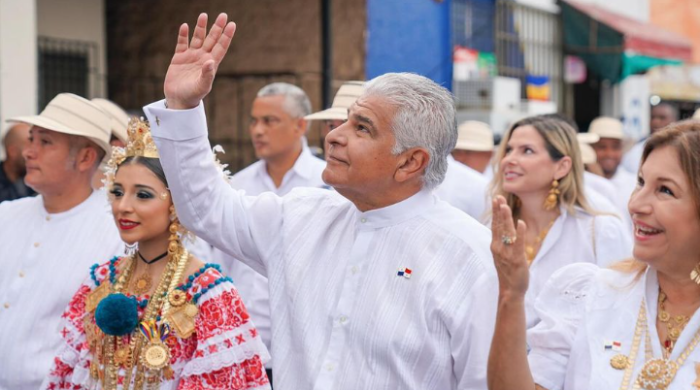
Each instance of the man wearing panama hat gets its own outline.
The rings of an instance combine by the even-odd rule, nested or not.
[[[89,101],[73,94],[64,93],[56,96],[39,115],[13,118],[8,121],[30,124],[30,145],[23,152],[27,168],[25,183],[38,193],[37,197],[21,199],[0,204],[0,270],[0,331],[5,337],[0,337],[0,389],[37,389],[47,374],[55,351],[62,337],[57,330],[60,319],[72,295],[81,283],[82,275],[73,271],[104,260],[120,251],[122,244],[112,218],[104,192],[91,189],[91,179],[103,158],[110,153],[110,118],[104,111]]]

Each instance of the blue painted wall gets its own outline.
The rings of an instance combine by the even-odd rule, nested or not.
[[[432,0],[367,0],[368,29],[366,67],[366,77],[369,79],[388,72],[414,72],[425,76],[450,89],[452,77],[452,54],[450,12],[451,0],[439,2]]]

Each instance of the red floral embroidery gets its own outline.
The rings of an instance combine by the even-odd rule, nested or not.
[[[238,344],[245,342],[244,335],[223,339],[220,343],[205,345],[210,338],[229,331],[234,331],[249,320],[249,316],[237,291],[228,284],[224,291],[215,296],[206,295],[200,302],[199,313],[195,321],[195,333],[187,339],[181,339],[175,336],[169,337],[166,341],[171,353],[171,364],[182,362],[186,363],[194,358],[207,358],[208,355],[222,353],[227,349],[238,348]],[[269,383],[259,356],[255,356],[249,360],[205,374],[180,378],[178,389],[228,389],[241,390],[263,386]],[[71,301],[63,316],[82,333],[85,313],[85,300],[92,290],[90,285],[82,285]],[[50,374],[52,380],[48,386],[49,389],[71,389],[78,390],[85,389],[82,385],[72,383],[73,367],[56,358]],[[222,277],[218,271],[210,269],[194,281],[187,294],[193,294]],[[71,332],[70,327],[64,327],[61,333],[69,344],[75,348],[77,343],[80,351],[89,347],[83,336],[78,340],[71,340],[75,334]],[[108,278],[108,273],[102,272],[109,267],[106,263],[95,271],[99,281]],[[90,366],[91,360],[80,360],[77,364],[86,369]],[[249,329],[251,336],[256,337],[258,332],[254,329]],[[130,336],[126,336],[123,342],[128,344]]]

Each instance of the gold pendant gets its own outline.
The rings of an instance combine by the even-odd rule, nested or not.
[[[611,358],[610,363],[613,368],[618,370],[622,370],[626,369],[629,365],[630,364],[629,359],[626,355],[622,354],[617,354]]]
[[[128,345],[115,351],[114,356],[114,362],[122,367],[127,368],[130,362],[131,358],[131,351]]]
[[[101,300],[110,294],[110,290],[111,284],[107,281],[103,281],[100,285],[87,296],[85,306],[85,312],[89,313],[95,310]]]
[[[189,338],[195,332],[195,323],[194,319],[198,312],[197,306],[189,302],[189,304],[171,308],[167,313],[166,318],[169,324],[174,328],[175,332],[180,338],[185,339]]]
[[[160,342],[151,342],[146,345],[141,356],[141,364],[151,370],[159,370],[165,367],[170,362],[170,353],[168,348]]]
[[[181,306],[185,303],[187,299],[187,295],[184,291],[176,289],[169,293],[168,300],[172,307],[177,307]]]
[[[192,303],[190,303],[186,305],[184,309],[184,313],[189,317],[192,318],[196,317],[198,313],[198,309],[196,305]]]
[[[151,290],[152,284],[152,280],[151,276],[147,273],[142,273],[135,281],[133,287],[133,292],[137,295],[143,295],[147,293]]]
[[[637,380],[638,385],[643,389],[648,390],[665,390],[673,380],[679,368],[677,362],[656,358],[646,362],[642,369]]]

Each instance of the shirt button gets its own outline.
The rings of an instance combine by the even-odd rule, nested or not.
[[[368,220],[366,218],[361,218],[361,223],[364,223]]]
[[[4,305],[3,305],[5,309],[9,309],[10,305],[9,303],[4,303]]]
[[[38,248],[40,245],[40,243],[38,242],[36,242],[33,244],[35,248]]]
[[[329,372],[334,370],[334,368],[335,368],[333,364],[327,364],[326,368]]]
[[[348,317],[344,316],[341,316],[339,320],[341,324],[345,324],[348,320]]]
[[[51,216],[46,215],[48,216],[45,217],[46,221],[50,221],[51,220]]]
[[[351,273],[353,274],[357,274],[359,270],[360,269],[356,266],[353,266],[351,269]]]
[[[25,275],[26,274],[22,271],[19,272],[19,277],[23,278]]]

